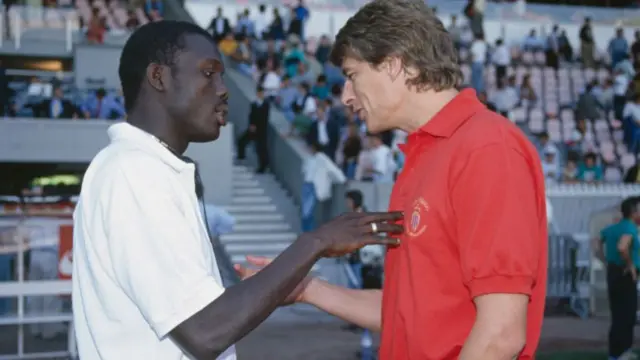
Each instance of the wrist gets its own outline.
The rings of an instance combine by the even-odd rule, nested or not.
[[[319,260],[322,257],[326,247],[321,239],[315,236],[313,236],[309,233],[304,233],[295,241],[302,246],[304,246],[313,258],[314,262]]]
[[[299,302],[315,306],[314,299],[316,298],[315,294],[320,290],[318,289],[322,287],[322,280],[314,277],[309,279],[309,281],[300,295]]]

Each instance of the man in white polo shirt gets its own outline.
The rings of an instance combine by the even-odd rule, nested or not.
[[[278,306],[297,297],[296,288],[319,257],[346,255],[367,244],[397,244],[397,240],[377,237],[377,233],[394,233],[403,231],[402,226],[393,223],[402,216],[398,213],[352,214],[342,216],[313,232],[302,235],[271,264],[258,274],[227,289],[223,287],[216,259],[199,206],[200,185],[194,164],[182,155],[190,142],[215,141],[226,122],[227,92],[222,79],[224,68],[213,39],[205,30],[185,22],[161,21],[145,25],[132,34],[122,51],[119,70],[128,116],[127,122],[114,125],[109,129],[111,143],[94,158],[85,174],[79,201],[74,214],[73,312],[79,353],[81,360],[120,360],[237,359],[232,345],[261,323]]]

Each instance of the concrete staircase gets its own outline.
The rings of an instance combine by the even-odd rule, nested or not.
[[[232,263],[244,263],[246,255],[254,255],[270,257],[275,257],[293,242],[297,238],[299,229],[299,217],[297,208],[284,190],[271,174],[255,174],[252,168],[242,165],[235,165],[233,171],[233,198],[232,203],[224,208],[237,220],[233,233],[222,235],[220,240],[231,257]]]

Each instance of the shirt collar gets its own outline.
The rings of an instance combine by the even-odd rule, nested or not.
[[[154,156],[158,158],[171,167],[177,172],[181,172],[187,170],[194,170],[195,166],[182,160],[175,155],[164,146],[160,142],[156,137],[126,122],[120,122],[109,127],[108,134],[112,143],[121,142],[127,143],[131,146]]]
[[[475,90],[471,89],[465,89],[461,91],[448,103],[431,119],[424,125],[409,136],[415,136],[426,133],[436,137],[449,137],[464,123],[473,115],[485,107],[477,98]]]

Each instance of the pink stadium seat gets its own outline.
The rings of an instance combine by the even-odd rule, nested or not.
[[[636,164],[636,159],[634,155],[630,154],[626,154],[621,156],[620,163],[622,167],[625,171],[627,170]]]
[[[604,181],[607,182],[613,182],[617,183],[621,182],[622,178],[622,175],[621,170],[615,167],[608,167],[605,169],[604,176]]]

